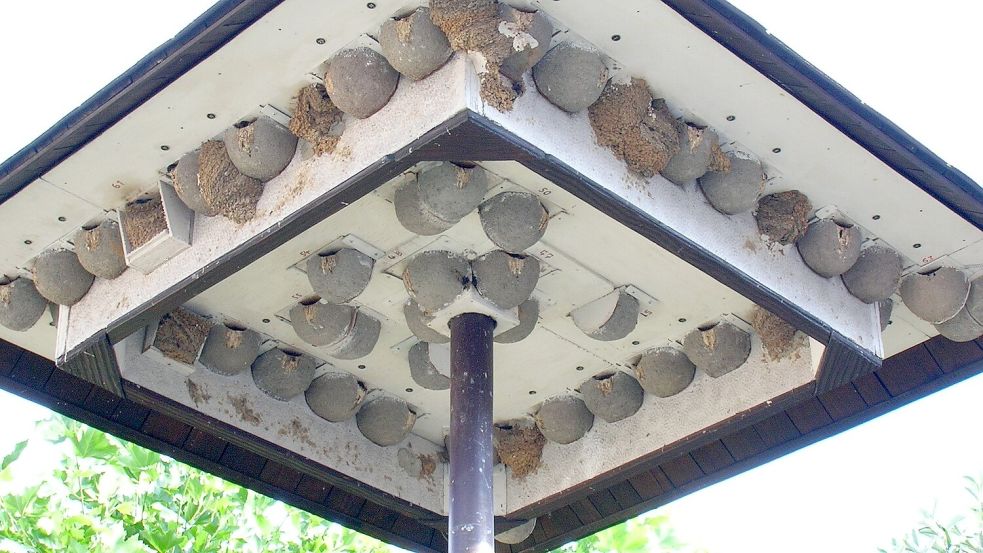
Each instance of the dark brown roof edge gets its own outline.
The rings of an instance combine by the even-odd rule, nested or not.
[[[532,537],[517,546],[497,545],[497,553],[542,552],[610,526],[850,428],[958,382],[983,372],[983,341],[956,344],[938,336],[888,359],[880,369],[762,419],[751,419],[743,426],[734,426],[707,443],[697,442],[671,456],[622,474],[622,478],[595,488],[586,496],[572,497],[540,517]],[[446,541],[431,520],[418,520],[330,484],[310,474],[224,440],[209,424],[189,425],[158,410],[121,397],[54,367],[52,362],[0,340],[0,387],[71,417],[313,513],[413,551],[446,551]]]

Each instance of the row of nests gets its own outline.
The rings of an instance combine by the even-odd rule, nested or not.
[[[72,239],[73,248],[53,247],[39,254],[31,263],[31,276],[0,280],[0,324],[17,331],[28,331],[40,318],[48,302],[65,306],[74,305],[86,295],[96,278],[111,280],[120,276],[128,267],[127,256],[169,230],[169,221],[162,198],[158,195],[133,201],[120,210],[120,222],[108,217],[97,224],[83,226]],[[262,183],[279,174],[292,158],[297,145],[297,138],[271,118],[263,117],[254,121],[242,123],[228,130],[223,139],[206,142],[200,149],[187,155],[168,169],[179,199],[190,209],[207,216],[223,215],[239,223],[252,219],[262,190]]]
[[[678,186],[695,180],[711,207],[729,216],[753,210],[760,233],[780,245],[795,244],[806,266],[824,278],[840,277],[849,292],[865,303],[879,303],[884,318],[889,316],[896,291],[914,315],[934,324],[941,335],[956,341],[970,341],[983,335],[983,295],[959,268],[945,267],[909,274],[902,280],[903,259],[897,251],[877,243],[862,249],[863,238],[858,227],[829,218],[808,222],[813,210],[810,200],[798,190],[761,196],[766,179],[760,161],[739,152],[722,152],[716,132],[674,119],[664,101],[653,97],[643,79],[633,79],[627,84],[606,83],[600,92],[596,83],[605,81],[600,56],[572,45],[558,45],[532,70],[541,94],[560,108],[574,113],[586,109],[598,143],[609,148],[619,158],[624,160],[632,172],[648,178],[658,173]],[[583,91],[581,103],[569,103],[564,95],[573,90]],[[555,87],[541,86],[547,74],[554,79]]]
[[[605,372],[587,379],[572,393],[552,397],[542,402],[529,417],[496,423],[494,436],[497,458],[512,470],[513,477],[522,478],[536,471],[547,440],[559,444],[570,444],[581,439],[593,428],[595,417],[612,424],[632,416],[641,408],[646,393],[663,399],[681,393],[692,383],[698,370],[713,378],[718,378],[743,366],[749,358],[752,344],[751,334],[733,322],[722,319],[693,330],[684,337],[680,344],[655,348],[644,353],[633,365],[633,375],[623,371]],[[793,356],[804,340],[793,328],[776,316],[760,308],[755,308],[751,324],[762,341],[765,353],[774,360]]]
[[[824,218],[809,224],[812,206],[807,197],[797,190],[760,197],[766,180],[760,161],[740,152],[722,152],[716,132],[674,118],[664,100],[654,98],[642,78],[625,83],[611,82],[605,62],[594,48],[564,42],[548,50],[551,26],[542,14],[525,14],[493,1],[471,3],[449,0],[432,2],[429,10],[421,7],[406,18],[388,21],[379,32],[382,55],[368,48],[348,49],[329,61],[325,80],[328,96],[342,111],[367,116],[383,106],[395,89],[398,73],[413,79],[425,78],[448,60],[452,50],[477,51],[492,60],[509,59],[509,63],[490,63],[482,77],[483,96],[495,87],[485,86],[504,78],[521,83],[521,75],[530,68],[539,93],[562,110],[573,113],[587,111],[597,142],[625,161],[631,171],[647,178],[659,174],[679,186],[695,180],[709,203],[727,216],[754,210],[761,234],[782,245],[796,244],[806,266],[825,278],[841,277],[848,290],[864,303],[880,302],[883,311],[891,311],[890,297],[899,289],[903,260],[895,250],[879,245],[861,249],[860,228]],[[902,299],[916,315],[936,325],[940,333],[954,340],[970,340],[983,333],[983,327],[971,313],[977,306],[971,303],[967,285],[947,267],[927,275],[911,274],[900,287]],[[474,207],[461,199],[481,200],[481,179],[455,196],[423,180],[401,187],[395,199],[398,220],[409,230],[422,235],[440,234]],[[506,251],[519,252],[523,247],[505,247],[489,233],[489,237]],[[353,101],[370,102],[372,109],[358,109]],[[512,39],[517,49],[509,49],[503,37]],[[512,99],[497,107],[511,108]],[[364,92],[382,90],[374,96]],[[935,309],[921,308],[930,303]]]
[[[414,426],[417,416],[414,408],[402,399],[377,390],[368,391],[362,382],[349,373],[338,369],[333,369],[315,378],[316,369],[324,363],[313,356],[287,348],[277,347],[261,353],[264,337],[257,332],[233,323],[212,324],[209,320],[180,307],[161,319],[154,334],[153,345],[161,354],[177,362],[192,366],[197,362],[212,372],[225,376],[235,376],[249,369],[255,386],[268,396],[280,401],[289,401],[303,393],[311,410],[321,418],[334,423],[343,422],[355,417],[358,429],[367,439],[380,446],[389,446],[402,442]]]
[[[388,21],[378,33],[383,56],[369,48],[345,49],[328,60],[323,85],[307,87],[298,92],[296,108],[288,129],[267,117],[241,122],[226,131],[220,139],[207,141],[166,169],[178,197],[190,210],[207,217],[222,215],[239,224],[253,218],[265,182],[280,174],[294,156],[298,137],[306,139],[318,155],[331,151],[342,133],[342,114],[366,119],[384,106],[395,91],[400,73],[414,80],[422,79],[443,65],[455,50],[482,50],[486,55],[488,69],[496,65],[502,73],[516,80],[545,54],[553,29],[543,15],[523,13],[493,1],[472,3],[434,1],[433,13],[422,7],[403,19]],[[40,318],[48,301],[61,305],[74,305],[88,292],[95,278],[115,279],[127,268],[125,247],[135,251],[169,229],[164,204],[159,195],[130,202],[120,210],[121,224],[109,219],[96,226],[83,228],[75,240],[75,251],[59,247],[43,252],[32,262],[32,276],[0,280],[0,324],[17,331],[29,330]]]

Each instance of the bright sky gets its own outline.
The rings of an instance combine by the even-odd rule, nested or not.
[[[983,377],[977,377],[882,418],[680,500],[668,507],[672,520],[684,540],[715,553],[822,552],[872,551],[906,530],[937,501],[941,513],[953,512],[965,503],[960,477],[983,474],[983,445],[978,426],[983,417]],[[979,129],[983,127],[978,59],[983,43],[977,23],[983,19],[983,2],[948,0],[925,2],[889,0],[831,0],[817,1],[740,0],[735,3],[799,53],[978,182],[983,182],[983,156],[979,156]],[[0,22],[0,67],[4,67],[5,81],[0,97],[7,108],[0,140],[0,159],[8,157],[207,8],[210,2],[199,0],[172,0],[168,2],[37,0],[7,4]],[[46,413],[40,407],[0,391],[0,419],[5,423],[0,439],[0,456],[31,431],[33,421]],[[43,475],[43,461],[34,466]]]

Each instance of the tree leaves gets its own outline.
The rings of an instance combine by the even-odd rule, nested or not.
[[[5,456],[0,462],[0,471],[2,471],[19,458],[21,454],[28,444],[28,440],[24,440],[16,444],[12,452]]]
[[[6,551],[5,542],[20,544],[14,551],[32,551],[142,553],[184,553],[197,552],[240,553],[329,551],[327,543],[345,543],[337,551],[382,552],[397,551],[385,544],[183,464],[64,417],[56,416],[38,423],[36,434],[55,444],[66,444],[56,450],[62,455],[49,479],[21,490],[0,478],[0,551]],[[22,441],[3,459],[0,472],[16,468],[27,443]]]
[[[973,504],[970,509],[971,516],[957,516],[947,521],[941,521],[936,518],[934,512],[923,513],[923,520],[904,537],[892,539],[890,548],[878,548],[879,553],[983,553],[983,478],[978,479],[966,476],[967,485],[965,489],[972,498]]]

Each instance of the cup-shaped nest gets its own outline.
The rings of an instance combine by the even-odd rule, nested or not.
[[[14,331],[23,332],[33,327],[43,315],[48,305],[48,301],[38,292],[33,282],[29,278],[17,277],[12,279],[4,276],[0,276],[0,325]]]
[[[298,138],[285,127],[267,116],[262,116],[252,121],[244,121],[228,129],[223,137],[227,152],[233,165],[244,175],[266,182],[280,174],[292,159],[297,147]]]
[[[100,278],[107,279],[114,279],[119,276],[125,271],[126,267],[123,245],[119,224],[111,219],[106,219],[97,225],[83,227],[75,236],[75,250],[79,262],[86,271]]]
[[[595,301],[575,309],[571,314],[574,324],[591,338],[602,341],[615,341],[626,337],[636,328],[640,307],[639,300],[622,289],[619,289]]]
[[[450,378],[446,375],[441,373],[433,361],[431,351],[431,345],[425,342],[418,342],[411,347],[408,353],[408,360],[411,377],[416,384],[425,389],[438,391],[442,390],[446,390],[450,388]]]
[[[423,79],[441,67],[449,59],[453,52],[444,32],[432,22],[429,9],[421,6],[404,18],[387,20],[380,29],[379,40],[381,51],[393,68],[403,75],[413,80]]]
[[[58,248],[44,251],[35,259],[33,268],[34,282],[38,292],[45,298],[54,303],[67,306],[73,305],[82,299],[88,291],[94,280],[94,275],[85,270],[74,251]]]
[[[659,397],[670,397],[683,391],[694,379],[696,367],[682,351],[674,347],[660,347],[643,354],[635,367],[635,373],[642,388],[647,392]]]
[[[331,422],[342,422],[355,416],[361,406],[366,394],[365,387],[352,374],[342,371],[334,371],[315,378],[305,393],[306,401],[313,412],[320,417]]]
[[[471,279],[471,266],[467,259],[452,252],[441,250],[431,250],[420,253],[413,257],[405,267],[402,278],[406,289],[412,299],[428,314],[432,314],[452,303],[460,294],[470,287]]]
[[[356,423],[363,436],[379,446],[389,446],[397,444],[404,440],[414,426],[417,416],[410,406],[401,398],[385,395],[379,395],[365,402],[359,410],[356,416]]]
[[[722,213],[730,215],[746,212],[754,208],[763,189],[765,181],[763,171],[759,161],[727,154],[729,168],[724,171],[709,171],[699,178],[699,185],[705,197],[714,208]]]
[[[298,352],[279,349],[272,349],[256,358],[252,365],[252,375],[254,382],[259,389],[271,397],[281,401],[288,401],[302,393],[309,387],[313,379],[317,363],[316,359],[308,355]]]
[[[343,50],[328,60],[324,81],[327,92],[335,106],[343,112],[359,119],[368,118],[386,105],[396,89],[400,74],[393,68],[383,55],[367,47],[358,47]]]
[[[751,343],[751,337],[749,333],[727,321],[722,321],[694,329],[684,338],[683,349],[686,355],[694,365],[712,377],[717,378],[738,368],[743,365],[750,355]]]
[[[499,194],[483,202],[479,207],[480,220],[486,236],[499,248],[511,253],[521,253],[541,239],[545,233],[549,219],[549,214],[536,195],[528,193],[508,191]]]
[[[529,299],[538,282],[540,267],[538,260],[533,257],[510,254],[501,250],[495,250],[477,258],[472,264],[474,284],[479,294],[500,309],[510,309],[518,306]]]
[[[236,375],[250,367],[258,355],[262,338],[259,334],[242,326],[232,323],[227,323],[212,326],[207,336],[201,353],[199,357],[199,362],[213,372],[224,375]]]
[[[961,270],[949,267],[942,267],[925,273],[911,273],[902,280],[900,287],[900,295],[906,307],[919,318],[932,323],[941,323],[955,316],[966,304],[970,290],[970,284],[966,274]]]
[[[808,267],[821,276],[828,278],[844,274],[856,263],[860,256],[861,250],[862,235],[857,227],[839,223],[832,219],[821,219],[810,224],[805,234],[796,244],[802,258]]]
[[[315,294],[319,295],[324,301],[331,303],[347,303],[363,292],[370,282],[374,265],[374,259],[366,254],[351,248],[344,248],[335,252],[324,253],[311,256],[307,262],[307,276]]]
[[[533,75],[537,89],[548,101],[565,111],[572,113],[577,113],[585,110],[599,98],[608,80],[608,70],[599,53],[595,50],[568,43],[561,43],[551,49],[533,68]]]
[[[634,415],[642,405],[643,397],[643,390],[636,379],[627,373],[619,371],[609,373],[604,373],[591,377],[580,386],[580,391],[587,407],[593,414],[609,423],[613,423]]]
[[[561,444],[573,443],[581,438],[593,427],[594,415],[587,407],[583,399],[575,395],[565,395],[548,399],[542,403],[534,418],[538,427],[543,435],[550,441]]]

